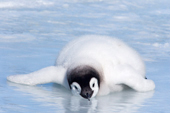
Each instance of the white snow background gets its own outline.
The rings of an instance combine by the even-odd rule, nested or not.
[[[72,113],[70,112],[79,113],[125,113],[170,113],[170,0],[0,0],[0,113],[29,113],[33,112],[50,113]],[[146,66],[146,77],[155,81],[156,87],[155,91],[143,93],[136,92],[132,90],[114,93],[106,96],[98,97],[89,102],[89,101],[74,96],[68,91],[59,85],[53,84],[47,84],[35,86],[28,86],[16,84],[7,81],[6,76],[11,75],[28,73],[54,64],[57,56],[62,47],[71,40],[82,35],[90,35],[88,34],[103,35],[119,38],[138,51],[144,59]]]

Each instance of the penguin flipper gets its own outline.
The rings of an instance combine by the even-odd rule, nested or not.
[[[32,85],[43,84],[53,82],[57,83],[61,85],[65,86],[65,79],[64,81],[65,77],[66,69],[60,66],[49,66],[51,67],[47,67],[34,72],[28,74],[14,75],[8,76],[7,79],[9,81],[16,83],[28,85]]]
[[[128,86],[137,91],[142,92],[150,91],[155,89],[155,85],[153,81],[148,79],[146,79],[131,67],[129,66],[125,66],[125,68],[124,66],[122,70],[121,68],[121,73],[119,77],[118,78],[118,82],[119,80],[118,84],[124,84]]]

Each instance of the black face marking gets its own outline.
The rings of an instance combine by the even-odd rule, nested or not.
[[[89,85],[91,78],[93,78],[93,77],[97,79],[98,80],[98,84],[99,86],[97,87],[100,87],[100,77],[97,71],[93,68],[89,66],[79,66],[69,72],[67,72],[67,77],[69,85],[70,86],[73,82],[77,82],[80,86],[82,90],[81,91],[80,95],[85,98],[88,99],[92,96],[93,92]],[[93,84],[92,87],[95,87],[95,84]],[[77,89],[76,86],[75,88]]]

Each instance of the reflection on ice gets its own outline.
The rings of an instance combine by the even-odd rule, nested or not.
[[[8,82],[9,85],[15,87],[14,89],[21,92],[28,93],[31,97],[32,99],[36,101],[41,102],[43,106],[52,106],[56,108],[59,110],[61,109],[60,113],[62,112],[65,113],[75,112],[76,113],[97,113],[95,112],[101,113],[105,112],[110,113],[116,112],[127,113],[131,113],[137,111],[145,102],[145,101],[153,96],[154,91],[142,93],[136,92],[133,90],[129,89],[122,92],[118,92],[105,96],[99,96],[88,101],[87,100],[80,97],[73,96],[70,91],[67,90],[61,86],[54,84],[51,86],[49,86],[53,89],[51,90],[44,89],[44,87],[38,86],[29,86],[21,85],[13,83]],[[45,103],[45,105],[43,105],[44,101]]]
[[[134,112],[141,113],[145,113],[162,112],[169,113],[170,109],[168,100],[170,100],[170,90],[169,86],[170,80],[169,71],[170,63],[170,11],[169,0],[111,0],[29,0],[0,0],[0,113],[3,112],[12,113],[17,112],[30,113],[37,112],[41,113],[52,112],[66,113],[75,112],[96,112],[107,113],[111,112],[122,113]],[[69,91],[59,86],[51,86],[51,84],[36,86],[26,86],[17,84],[7,83],[5,78],[9,75],[14,74],[28,73],[53,64],[56,57],[61,48],[69,41],[76,37],[89,34],[104,35],[118,38],[124,41],[140,53],[146,62],[146,75],[149,79],[153,79],[157,87],[154,92],[139,93],[134,91],[125,91],[117,93],[113,93],[109,95],[101,97],[97,97],[89,102],[81,98],[73,96]]]

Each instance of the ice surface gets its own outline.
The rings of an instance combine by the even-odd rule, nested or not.
[[[170,1],[166,0],[148,0],[144,1],[120,0],[53,0],[49,1],[47,0],[1,0],[0,3],[0,112],[5,112],[9,113],[18,112],[66,112],[96,112],[105,112],[109,113],[113,112],[130,113],[148,113],[159,112],[170,113],[170,105],[168,100],[170,100],[170,90],[169,86],[170,80],[170,21],[170,6],[169,8]],[[144,59],[146,64],[146,77],[155,81],[156,87],[155,92],[139,93],[131,90],[110,94],[111,95],[96,98],[90,102],[88,101],[74,96],[68,91],[62,87],[55,84],[49,84],[34,86],[27,86],[15,84],[6,81],[7,75],[23,74],[32,72],[47,66],[54,65],[56,57],[61,49],[67,42],[76,37],[90,34],[101,35],[105,35],[118,38],[124,41],[138,51]]]

